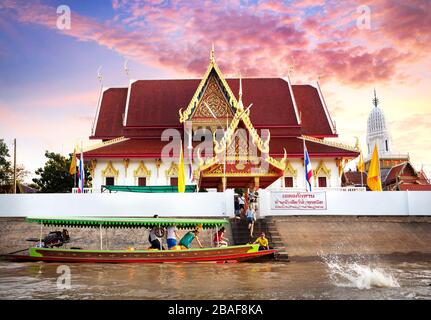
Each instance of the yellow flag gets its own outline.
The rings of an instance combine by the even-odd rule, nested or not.
[[[185,177],[184,158],[182,144],[181,142],[180,156],[178,168],[178,192],[180,193],[184,193],[185,191]]]
[[[357,166],[358,171],[363,173],[364,171],[365,173],[365,167],[362,151],[360,153],[359,160]]]
[[[74,153],[73,154],[71,163],[70,167],[69,172],[71,175],[75,175],[76,173],[77,160],[76,155],[76,149],[74,149]]]
[[[380,171],[378,153],[377,145],[375,145],[374,148],[372,158],[371,160],[367,178],[367,184],[372,191],[382,191],[382,186],[381,184]]]

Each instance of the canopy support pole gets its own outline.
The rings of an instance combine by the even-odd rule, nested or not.
[[[100,250],[104,249],[103,248],[103,235],[102,230],[102,226],[100,223],[99,227],[100,235]]]
[[[43,228],[43,223],[41,223],[40,234],[39,243],[41,246],[42,242]]]

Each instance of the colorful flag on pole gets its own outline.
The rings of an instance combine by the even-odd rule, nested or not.
[[[304,165],[305,173],[306,187],[308,191],[312,191],[311,179],[313,175],[313,173],[311,163],[309,156],[308,151],[305,144],[305,140],[303,140],[304,152]]]
[[[375,144],[369,169],[367,177],[367,184],[372,191],[382,191],[381,179],[380,174],[380,170],[378,152],[377,145]]]
[[[360,153],[359,160],[357,166],[357,170],[362,173],[365,172],[365,167],[362,151]]]
[[[83,193],[84,191],[85,179],[84,160],[82,148],[82,144],[81,147],[81,152],[79,162],[78,175],[79,179],[78,188],[78,193]]]
[[[77,160],[76,155],[76,148],[74,148],[74,150],[72,158],[70,167],[69,172],[71,175],[75,175],[76,173]]]
[[[180,155],[178,169],[178,192],[180,193],[184,193],[185,191],[185,174],[184,159],[182,142],[181,141],[180,151]]]

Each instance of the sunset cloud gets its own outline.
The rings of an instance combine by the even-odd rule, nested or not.
[[[424,59],[423,53],[407,50],[413,45],[428,50],[430,45],[430,2],[415,0],[416,6],[405,4],[396,4],[392,1],[377,1],[370,6],[372,22],[378,29],[362,31],[356,27],[356,10],[361,2],[349,1],[329,6],[315,13],[304,13],[307,8],[325,5],[325,1],[302,1],[291,3],[264,1],[255,4],[241,5],[239,1],[205,1],[199,2],[177,1],[170,2],[162,1],[117,1],[111,2],[115,12],[115,18],[101,22],[74,12],[72,30],[58,31],[82,41],[91,41],[116,51],[120,54],[143,63],[150,63],[154,66],[182,74],[186,72],[196,76],[200,74],[207,58],[210,45],[214,42],[221,57],[220,62],[226,74],[237,74],[240,70],[247,76],[278,76],[287,74],[290,62],[296,61],[296,73],[316,76],[316,69],[328,78],[348,84],[363,85],[373,81],[390,81],[397,77],[399,68],[417,59]],[[56,17],[54,9],[40,2],[29,2],[19,6],[15,2],[7,1],[2,4],[3,9],[13,14],[17,20],[23,23],[43,25],[48,28],[56,29]],[[371,37],[387,37],[383,45],[370,46],[366,43]],[[261,67],[255,68],[256,62]]]

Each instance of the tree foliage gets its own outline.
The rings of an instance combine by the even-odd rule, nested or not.
[[[7,146],[3,139],[0,139],[0,185],[10,184],[9,183],[9,172],[11,165],[9,160],[7,159],[10,155],[9,156],[9,151]]]
[[[39,168],[34,172],[41,177],[39,178],[34,178],[33,182],[37,185],[40,192],[47,193],[66,193],[70,192],[74,186],[74,176],[69,173],[70,166],[72,159],[72,155],[67,158],[57,153],[46,151],[45,156],[47,160],[43,168]],[[91,180],[88,168],[85,167],[86,184]]]

